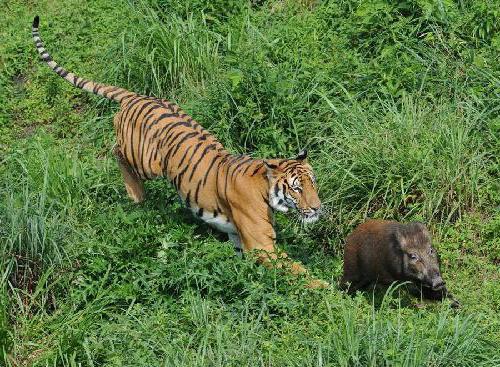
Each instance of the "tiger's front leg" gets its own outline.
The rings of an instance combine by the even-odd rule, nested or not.
[[[238,257],[242,257],[243,247],[241,240],[238,234],[234,233],[228,233],[229,240],[233,243],[233,246],[236,252]]]
[[[275,267],[287,269],[292,275],[305,275],[309,281],[306,287],[311,288],[325,288],[330,285],[326,282],[310,277],[308,271],[298,262],[291,260],[285,252],[277,252],[275,245],[275,232],[271,223],[263,218],[260,219],[252,217],[243,213],[233,212],[233,220],[239,234],[238,238],[242,245],[243,251],[246,253],[254,252],[257,256],[258,261],[266,267],[271,268]]]

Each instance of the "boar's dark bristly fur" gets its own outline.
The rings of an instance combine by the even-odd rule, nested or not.
[[[344,272],[340,283],[342,288],[352,292],[374,283],[388,285],[397,282],[411,281],[416,286],[412,293],[421,293],[424,298],[439,300],[448,297],[452,299],[454,307],[459,305],[448,292],[440,272],[438,255],[431,243],[431,235],[424,224],[416,222],[404,224],[393,221],[379,220],[369,220],[359,226],[347,237],[344,258]]]

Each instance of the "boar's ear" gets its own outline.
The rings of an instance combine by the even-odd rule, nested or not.
[[[411,233],[418,239],[418,243],[423,246],[431,245],[431,235],[426,225],[420,222],[413,222],[409,224],[411,229]]]
[[[420,222],[414,222],[414,224],[419,231],[423,234],[429,239],[431,238],[430,233],[427,227],[424,223]]]
[[[402,232],[400,228],[396,228],[394,231],[394,235],[395,241],[399,249],[399,250],[404,251],[408,248],[408,241],[406,237]]]
[[[419,229],[423,231],[427,231],[427,228],[425,224],[421,222],[417,221],[412,223]]]

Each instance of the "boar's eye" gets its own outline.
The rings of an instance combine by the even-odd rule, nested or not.
[[[414,253],[410,253],[409,256],[412,261],[414,261],[418,260],[418,255],[417,255]]]

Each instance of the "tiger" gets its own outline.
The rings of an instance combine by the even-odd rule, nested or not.
[[[142,95],[114,86],[102,84],[80,77],[58,65],[46,50],[39,33],[40,18],[36,15],[32,24],[32,37],[41,58],[54,72],[76,87],[119,103],[121,108],[116,114],[113,121],[116,138],[116,143],[113,151],[123,178],[128,196],[138,204],[145,199],[144,181],[156,178],[165,178],[171,183],[185,205],[197,217],[209,225],[227,234],[237,250],[243,253],[254,253],[258,262],[269,268],[275,267],[284,268],[293,275],[306,275],[306,286],[312,288],[323,288],[328,286],[327,282],[311,277],[302,264],[291,260],[286,253],[276,248],[276,233],[274,227],[274,211],[286,212],[293,208],[298,211],[303,222],[310,223],[319,219],[321,207],[315,175],[307,159],[307,151],[303,150],[293,159],[257,159],[247,155],[235,155],[226,150],[218,140],[176,104],[165,99]]]

